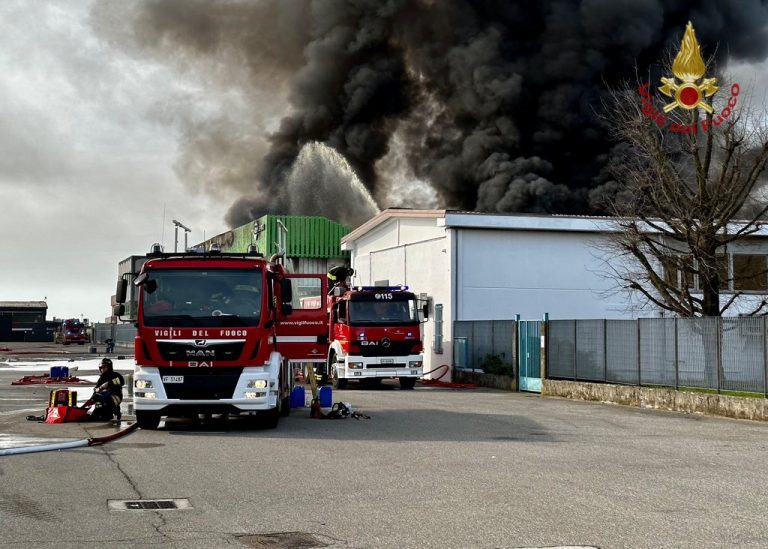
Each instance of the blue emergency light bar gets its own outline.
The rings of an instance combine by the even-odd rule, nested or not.
[[[410,288],[406,285],[401,285],[397,286],[359,286],[353,287],[354,290],[359,291],[406,291]]]

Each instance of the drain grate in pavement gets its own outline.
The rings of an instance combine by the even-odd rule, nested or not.
[[[256,549],[305,549],[321,547],[327,547],[327,544],[322,542],[312,534],[300,532],[288,532],[284,533],[276,533],[242,536],[237,539],[247,546]]]
[[[172,510],[184,510],[193,509],[187,498],[181,499],[167,499],[145,500],[108,500],[108,509],[112,511],[149,511]]]

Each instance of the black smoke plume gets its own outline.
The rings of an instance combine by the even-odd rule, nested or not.
[[[167,59],[183,59],[187,66],[208,62],[227,65],[233,83],[244,93],[266,89],[285,96],[289,109],[263,146],[251,146],[241,137],[262,126],[265,117],[256,104],[247,117],[220,125],[187,128],[190,137],[180,163],[181,176],[190,175],[186,167],[217,163],[211,147],[235,165],[216,181],[241,195],[229,210],[228,222],[235,226],[264,213],[299,213],[339,217],[332,207],[354,208],[354,203],[317,200],[314,206],[302,200],[302,211],[291,211],[286,180],[303,145],[318,141],[342,154],[367,189],[382,202],[377,162],[387,155],[394,135],[404,142],[409,171],[435,189],[438,207],[499,212],[594,213],[589,197],[594,188],[611,184],[604,179],[612,148],[595,115],[606,86],[634,76],[636,68],[651,67],[679,45],[686,21],[692,21],[706,57],[712,54],[721,67],[729,60],[759,61],[768,54],[768,2],[755,0],[542,0],[537,2],[500,0],[145,0],[122,9],[123,21],[130,21],[131,48]],[[102,15],[121,4],[95,8]],[[409,206],[408,195],[397,197],[398,205]]]

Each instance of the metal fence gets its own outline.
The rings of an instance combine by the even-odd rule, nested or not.
[[[605,382],[636,385],[653,385],[762,393],[766,396],[768,372],[766,325],[766,317],[743,317],[739,318],[669,318],[629,320],[558,320],[548,322],[547,378]]]
[[[651,318],[635,320],[556,320],[547,322],[547,378],[634,385],[647,385],[761,393],[768,397],[768,334],[766,317],[725,317],[721,318]],[[498,356],[505,362],[518,363],[516,352],[517,325],[514,320],[456,321],[453,326],[454,366],[461,369],[481,370],[484,357],[488,355]]]
[[[488,321],[455,321],[453,327],[453,338],[454,364],[457,368],[475,370],[481,370],[483,359],[488,355],[494,355],[500,358],[503,362],[517,364],[517,359],[515,355],[516,323],[513,319]]]
[[[136,333],[136,327],[131,323],[120,324],[98,323],[93,324],[93,343],[99,344],[103,344],[107,338],[112,338],[116,345],[127,346],[133,346]]]

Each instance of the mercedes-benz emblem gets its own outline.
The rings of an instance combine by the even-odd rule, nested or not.
[[[386,348],[390,346],[391,344],[391,340],[388,338],[386,337],[381,340],[381,346]]]

